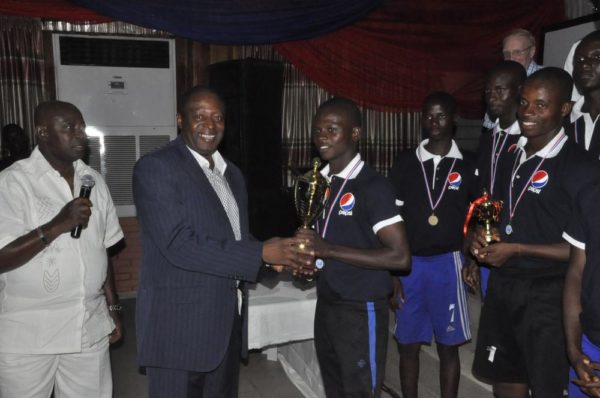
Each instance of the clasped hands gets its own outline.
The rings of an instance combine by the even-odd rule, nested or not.
[[[518,255],[519,247],[517,243],[512,243],[502,242],[499,233],[497,229],[493,229],[493,244],[487,242],[485,238],[485,231],[482,227],[478,227],[472,237],[469,249],[470,252],[479,263],[484,263],[494,267],[501,267],[512,257]]]
[[[317,271],[315,267],[315,257],[319,253],[318,248],[322,246],[323,239],[312,230],[305,228],[300,228],[292,238],[273,238],[265,242],[263,249],[263,260],[268,263],[273,264],[272,268],[278,272],[286,271],[295,276],[310,279],[314,277]]]

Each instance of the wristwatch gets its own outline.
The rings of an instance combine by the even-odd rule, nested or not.
[[[112,304],[108,306],[108,310],[111,312],[121,313],[121,312],[123,308],[121,304]]]

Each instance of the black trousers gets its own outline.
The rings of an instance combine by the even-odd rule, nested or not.
[[[388,334],[389,311],[386,299],[374,302],[334,302],[318,299],[315,317],[315,346],[327,398],[347,398],[380,397],[382,384],[384,379]]]
[[[146,372],[148,378],[150,398],[238,398],[241,344],[241,317],[236,313],[228,348],[221,364],[211,372],[196,372],[187,370],[147,367]]]

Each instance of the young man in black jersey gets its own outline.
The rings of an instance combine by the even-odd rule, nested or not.
[[[400,375],[403,398],[418,398],[419,353],[422,344],[429,344],[434,335],[440,360],[440,381],[441,397],[457,397],[460,374],[458,347],[471,338],[465,287],[460,276],[463,265],[463,223],[475,181],[473,160],[461,152],[453,139],[456,104],[453,96],[444,92],[434,92],[425,99],[422,121],[425,138],[417,149],[401,152],[390,172],[389,178],[396,191],[397,202],[401,207],[401,213],[405,221],[411,250],[413,267],[411,274],[396,279],[396,283],[402,286],[396,299],[396,336],[400,353]]]
[[[474,374],[493,383],[496,397],[526,398],[531,390],[532,397],[559,397],[566,394],[568,379],[568,365],[563,334],[561,302],[569,250],[568,245],[562,238],[562,233],[573,213],[573,204],[578,192],[598,175],[595,162],[566,136],[562,127],[563,119],[571,112],[572,79],[563,69],[549,67],[532,74],[525,82],[521,90],[518,115],[522,135],[513,154],[498,173],[498,192],[504,203],[497,233],[498,242],[487,246],[481,232],[471,246],[471,251],[478,260],[492,266],[487,292],[482,310],[473,369]]]
[[[526,71],[520,63],[511,60],[498,62],[489,73],[485,88],[485,100],[487,107],[487,112],[494,124],[493,127],[483,132],[480,138],[475,174],[477,175],[477,196],[482,195],[484,190],[493,198],[497,198],[497,174],[500,166],[514,149],[515,145],[521,134],[517,118],[517,109],[519,102],[519,91],[526,77]],[[466,283],[473,289],[480,285],[482,294],[484,297],[490,272],[487,266],[479,267],[475,261],[470,266],[463,269],[463,276]]]
[[[312,139],[322,159],[329,162],[321,172],[332,183],[323,216],[316,221],[315,230],[300,230],[298,236],[314,241],[315,256],[324,262],[317,281],[318,296],[315,319],[315,345],[327,398],[355,397],[379,397],[384,375],[387,344],[389,311],[386,303],[393,290],[389,270],[409,270],[411,262],[404,224],[396,206],[392,187],[383,177],[362,161],[357,146],[361,133],[361,115],[356,105],[348,99],[332,98],[319,107],[312,123]]]
[[[576,48],[573,60],[573,78],[576,88],[582,95],[575,103],[565,128],[566,134],[579,146],[592,154],[595,159],[600,159],[600,123],[598,123],[598,115],[600,115],[600,31],[596,30],[584,37]]]

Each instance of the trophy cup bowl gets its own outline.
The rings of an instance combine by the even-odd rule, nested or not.
[[[310,228],[318,216],[323,212],[329,191],[329,181],[319,173],[320,160],[316,157],[312,162],[312,169],[306,173],[297,177],[294,183],[294,200],[297,215],[301,224],[301,228]],[[300,244],[299,248],[304,250],[304,244]],[[315,266],[314,270],[315,272],[320,268]],[[317,263],[320,261],[322,265],[322,260],[318,258]]]
[[[315,220],[323,211],[329,188],[329,183],[321,174],[318,169],[320,165],[319,158],[314,158],[312,164],[312,169],[306,173],[297,177],[294,184],[294,198],[297,215],[301,224],[302,228],[309,228],[313,224]]]
[[[478,222],[483,225],[485,241],[489,244],[496,242],[497,240],[494,236],[492,229],[496,226],[499,221],[501,209],[503,204],[502,201],[492,199],[486,191],[484,191],[482,196],[474,201],[471,205],[473,209],[473,214]]]

